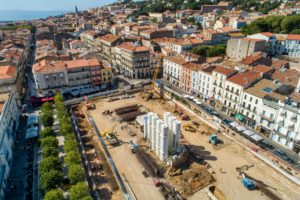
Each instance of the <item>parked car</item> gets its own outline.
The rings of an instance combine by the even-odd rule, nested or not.
[[[275,151],[273,151],[275,155],[276,155],[282,159],[290,163],[295,163],[285,152],[279,149],[275,149]]]

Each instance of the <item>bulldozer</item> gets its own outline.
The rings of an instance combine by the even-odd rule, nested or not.
[[[102,137],[107,139],[110,145],[116,145],[120,142],[119,141],[114,130],[116,126],[117,125],[114,125],[111,131],[107,130],[100,131],[102,132],[100,133]]]
[[[187,125],[183,125],[184,130],[187,131],[192,132],[196,132],[196,128],[189,124],[185,124]]]

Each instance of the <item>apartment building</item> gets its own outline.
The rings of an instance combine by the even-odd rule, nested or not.
[[[284,45],[285,47],[286,54],[291,57],[298,58],[300,57],[300,34],[289,34],[286,38]]]
[[[87,30],[89,31],[86,31],[80,34],[80,38],[82,42],[83,41],[86,45],[86,46],[91,48],[96,46],[95,42],[96,38],[97,38],[102,35],[102,33],[91,30]]]
[[[236,114],[239,114],[240,107],[243,94],[244,90],[245,89],[249,87],[253,84],[258,81],[262,78],[260,73],[253,71],[245,71],[235,74],[227,79],[226,78],[224,90],[225,88],[224,94],[222,110],[230,116],[236,116]]]
[[[212,96],[213,84],[213,80],[212,73],[216,66],[208,66],[198,71],[198,80],[196,86],[196,94],[200,97],[206,100],[210,99]]]
[[[224,97],[225,89],[226,79],[232,76],[237,73],[237,71],[233,69],[219,66],[212,71],[212,81],[213,79],[212,94],[213,98],[212,100],[213,104],[215,104],[217,108],[222,109],[222,105],[224,101]]]
[[[44,60],[39,62],[34,65],[32,70],[34,76],[36,87],[39,93],[44,95],[49,93],[53,93],[57,91],[65,92],[69,92],[72,87],[79,87],[87,85],[95,86],[99,86],[105,84],[110,84],[112,80],[112,74],[111,67],[100,62],[96,59],[89,59],[87,60],[82,60],[60,61],[52,61]]]
[[[147,78],[151,76],[150,54],[150,50],[146,47],[141,45],[138,43],[132,43],[126,42],[114,47],[115,58],[116,60],[116,65],[122,73],[131,78]]]
[[[203,41],[200,40],[196,38],[191,37],[189,38],[183,38],[179,39],[171,38],[166,38],[154,39],[153,42],[158,44],[162,47],[167,48],[179,54],[185,52],[189,51],[194,47],[203,45]]]
[[[171,56],[169,57],[164,58],[163,63],[163,71],[164,69],[163,75],[164,79],[165,79],[170,83],[178,87],[180,86],[180,81],[182,73],[182,65],[188,62],[181,56]]]
[[[122,42],[122,38],[116,35],[111,34],[107,34],[97,39],[97,45],[98,49],[103,57],[108,61],[111,63],[114,63],[114,55],[112,49],[115,46]]]
[[[228,40],[227,45],[226,51],[226,55],[234,59],[241,60],[252,54],[256,52],[263,52],[266,48],[266,41],[262,39],[243,38],[241,39],[232,39]]]
[[[4,93],[0,94],[0,128],[1,126],[0,133],[0,149],[1,153],[0,166],[0,199],[4,199],[4,195],[8,182],[9,175],[12,163],[13,157],[14,141],[16,137],[15,133],[16,133],[19,123],[20,112],[16,98],[15,94],[12,92]]]
[[[213,12],[219,10],[223,11],[226,10],[231,10],[233,7],[233,3],[231,2],[224,2],[222,1],[220,2],[216,5],[202,5],[201,7],[201,11],[204,13],[208,13]]]
[[[179,87],[186,92],[190,94],[194,93],[193,92],[193,79],[198,73],[198,72],[203,66],[199,64],[191,62],[187,62],[181,65],[182,68],[180,78],[180,82]]]
[[[173,32],[172,30],[164,29],[158,29],[154,28],[152,29],[148,29],[144,31],[141,32],[140,35],[141,36],[146,39],[149,40],[160,38],[166,38],[164,37],[169,38],[167,37],[172,38],[173,36]]]

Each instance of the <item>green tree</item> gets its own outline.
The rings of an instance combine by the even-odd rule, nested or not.
[[[54,170],[61,171],[62,169],[62,163],[59,159],[58,157],[45,157],[47,158],[43,158],[42,161],[41,161],[39,166],[41,174],[44,173],[48,172],[50,170]]]
[[[45,104],[44,102],[41,108],[42,113],[48,112],[52,112],[53,111],[53,107],[49,102],[45,102]]]
[[[64,136],[66,141],[75,140],[75,137],[73,133],[69,133],[65,135]]]
[[[90,196],[85,196],[85,197],[80,200],[92,200],[94,199]]]
[[[63,192],[62,191],[58,189],[53,189],[55,190],[51,190],[45,194],[44,200],[65,200],[63,194]]]
[[[80,164],[81,162],[81,158],[79,153],[77,152],[79,151],[72,151],[68,152],[64,159],[65,164],[69,166],[72,164]]]
[[[50,136],[55,136],[56,135],[54,131],[53,132],[52,128],[48,127],[45,127],[44,129],[40,131],[40,134],[42,138],[44,138]]]
[[[40,188],[41,192],[45,194],[45,193],[49,191],[57,188],[61,186],[63,181],[63,174],[60,172],[55,170],[51,170],[46,173],[41,174],[40,179]]]
[[[195,54],[199,55],[207,57],[206,56],[208,55],[206,53],[209,48],[209,46],[205,45],[201,46],[194,47],[191,51],[194,55]]]
[[[291,34],[300,34],[300,29],[293,29],[295,30],[291,31]]]
[[[78,150],[77,145],[77,143],[73,140],[67,140],[64,145],[64,151],[67,153],[71,151],[77,151]]]
[[[295,29],[300,29],[300,15],[293,15],[291,16],[286,17],[282,20],[281,25],[282,31],[285,33],[289,33],[293,31]]]
[[[53,126],[54,120],[53,116],[51,112],[45,112],[47,113],[43,113],[41,117],[41,121],[42,125],[46,127],[50,127]]]
[[[76,184],[78,182],[84,181],[85,177],[85,174],[83,168],[82,169],[81,165],[75,164],[73,164],[69,166],[68,171],[68,176],[71,182],[71,184]]]
[[[71,124],[67,123],[69,124],[65,123],[60,123],[60,127],[59,130],[62,135],[67,135],[68,133],[72,133],[73,132],[73,128],[72,128]]]
[[[88,187],[86,183],[84,182],[80,182],[70,188],[70,200],[79,200],[90,196]]]
[[[56,138],[52,136],[51,136],[41,139],[41,148],[44,149],[47,147],[59,148],[58,147],[58,142]]]
[[[55,104],[60,103],[64,101],[63,96],[62,97],[61,93],[57,93],[54,98],[54,100]]]
[[[42,156],[43,158],[52,157],[58,157],[58,155],[59,153],[57,148],[49,147],[47,147],[43,149],[42,152]]]

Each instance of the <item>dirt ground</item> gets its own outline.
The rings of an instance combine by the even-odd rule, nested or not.
[[[241,147],[225,138],[220,137],[224,142],[223,148],[214,148],[208,141],[208,135],[203,132],[209,128],[197,119],[193,119],[200,123],[197,133],[189,132],[182,130],[183,138],[182,140],[200,151],[204,158],[211,166],[210,170],[216,180],[215,186],[225,194],[227,199],[238,200],[282,199],[289,200],[299,199],[300,192],[300,188],[290,182],[284,177],[249,153]],[[161,118],[164,112],[173,112],[174,108],[167,103],[156,100],[152,100],[146,101],[141,98],[137,93],[134,98],[120,100],[108,103],[106,99],[96,101],[96,109],[89,112],[93,116],[99,130],[114,129],[117,133],[118,138],[124,142],[118,147],[110,147],[109,150],[121,175],[124,173],[132,189],[138,199],[163,199],[162,195],[154,185],[151,178],[147,178],[141,173],[145,170],[138,161],[135,155],[131,153],[129,145],[130,140],[136,141],[138,137],[132,137],[127,133],[130,131],[136,132],[140,137],[143,134],[136,128],[131,128],[134,126],[128,126],[131,130],[121,130],[121,123],[118,122],[115,117],[105,116],[101,112],[108,109],[112,110],[119,107],[133,104],[135,103],[140,104],[149,111],[157,113]],[[249,191],[243,186],[235,168],[247,164],[254,164],[254,167],[245,172],[260,185],[260,189]],[[191,196],[187,199],[207,199],[206,187]],[[183,125],[192,123],[190,121],[183,121]]]

